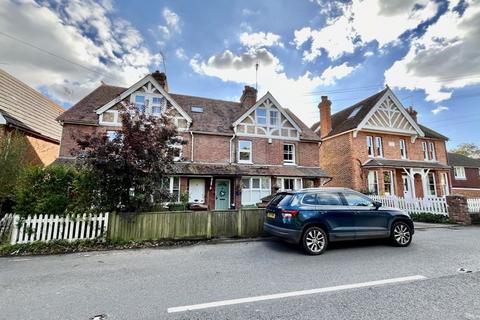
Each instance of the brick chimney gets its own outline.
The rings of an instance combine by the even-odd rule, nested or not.
[[[159,72],[157,69],[152,75],[154,78],[167,93],[169,90],[168,86],[167,77],[165,73],[163,72]]]
[[[416,123],[417,121],[417,113],[418,115],[417,111],[414,110],[412,106],[411,106],[407,108],[406,109],[406,110],[413,119]]]
[[[332,129],[331,116],[331,104],[332,104],[330,100],[328,100],[328,96],[321,96],[321,101],[318,106],[320,113],[320,137],[322,138],[329,134]]]
[[[247,107],[251,107],[256,103],[257,99],[257,90],[254,88],[250,86],[245,86],[241,97],[240,100],[241,105]]]

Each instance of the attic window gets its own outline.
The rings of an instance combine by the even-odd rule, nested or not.
[[[203,113],[203,106],[195,105],[193,106],[191,106],[191,111],[197,113]]]
[[[362,107],[362,105],[357,107],[351,112],[351,113],[348,117],[348,119],[352,118],[357,115],[357,114]]]

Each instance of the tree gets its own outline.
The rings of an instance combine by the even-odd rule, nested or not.
[[[24,135],[17,131],[11,131],[4,134],[0,133],[0,209],[0,213],[7,209],[8,211],[11,204],[11,197],[13,196],[14,190],[22,168],[26,165],[26,154],[28,146],[27,141]]]
[[[450,151],[453,153],[455,153],[470,157],[479,159],[480,157],[480,146],[477,145],[473,143],[462,143],[464,144],[460,144],[455,148]]]
[[[109,139],[105,133],[96,133],[77,140],[79,147],[77,151],[79,159],[84,160],[84,165],[97,179],[96,187],[99,197],[94,205],[99,211],[135,212],[150,210],[157,205],[171,200],[171,196],[164,182],[173,172],[174,155],[177,149],[174,145],[183,143],[178,136],[177,129],[166,112],[160,116],[137,110],[132,104],[124,104],[119,110],[121,116],[122,129],[116,133],[113,139]]]

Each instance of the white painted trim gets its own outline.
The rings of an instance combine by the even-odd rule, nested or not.
[[[282,299],[301,296],[341,291],[385,285],[423,280],[428,279],[424,276],[420,275],[413,275],[415,276],[410,276],[386,279],[366,282],[342,285],[313,289],[280,293],[243,298],[219,301],[199,304],[167,308],[167,313],[175,313],[196,310],[232,305],[243,304],[269,300]]]
[[[253,144],[251,140],[245,140],[239,139],[237,145],[237,163],[242,164],[253,164]],[[240,146],[240,142],[247,142],[250,144],[249,153],[249,160],[240,160],[240,152],[241,154]],[[246,152],[245,150],[244,152]]]
[[[295,128],[300,134],[302,131],[295,121],[293,121],[291,117],[288,114],[273,96],[270,92],[268,92],[261,98],[249,109],[233,123],[232,126],[236,127],[238,125],[257,108],[268,98],[272,100],[272,101],[275,106],[280,112]]]
[[[335,138],[342,135],[347,134],[351,132],[354,132],[353,137],[356,138],[356,136],[355,132],[359,132],[358,131],[357,129],[352,129],[350,130],[349,130],[336,134],[332,136],[324,137],[326,138],[321,138],[321,141],[324,141],[329,140],[333,138]]]
[[[476,188],[460,187],[452,187],[452,191],[453,189],[466,190],[480,191],[480,188]]]
[[[0,113],[0,124],[3,125],[7,124],[5,117]]]
[[[172,105],[186,120],[189,124],[193,121],[190,117],[163,88],[153,77],[151,73],[143,78],[123,92],[117,97],[101,107],[96,110],[96,114],[100,114],[112,107],[117,103],[118,103],[134,92],[139,89],[144,85],[150,81],[160,93],[162,95],[169,101]]]
[[[383,96],[375,105],[363,119],[357,127],[356,130],[362,130],[365,126],[368,121],[371,117],[377,110],[381,104],[385,101],[388,96],[390,96],[402,114],[415,129],[419,136],[424,137],[425,135],[418,125],[408,113],[401,103],[389,87]],[[383,128],[378,128],[379,131],[391,131],[398,132],[407,133],[411,134],[412,132],[404,130],[396,129],[385,128],[381,127]],[[372,129],[372,126],[367,128]]]

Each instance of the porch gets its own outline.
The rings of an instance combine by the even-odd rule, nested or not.
[[[395,160],[371,159],[362,166],[365,186],[369,193],[380,195],[394,195],[400,197],[411,198],[442,197],[451,194],[450,173],[450,167],[436,162],[424,161]]]
[[[175,180],[178,187],[174,186],[178,193],[178,200],[181,194],[188,194],[188,202],[191,208],[201,210],[216,210],[239,209],[243,207],[252,207],[261,202],[261,199],[279,190],[296,189],[322,186],[331,180],[320,168],[306,167],[292,167],[260,165],[209,164],[187,163],[178,163],[176,167]]]

